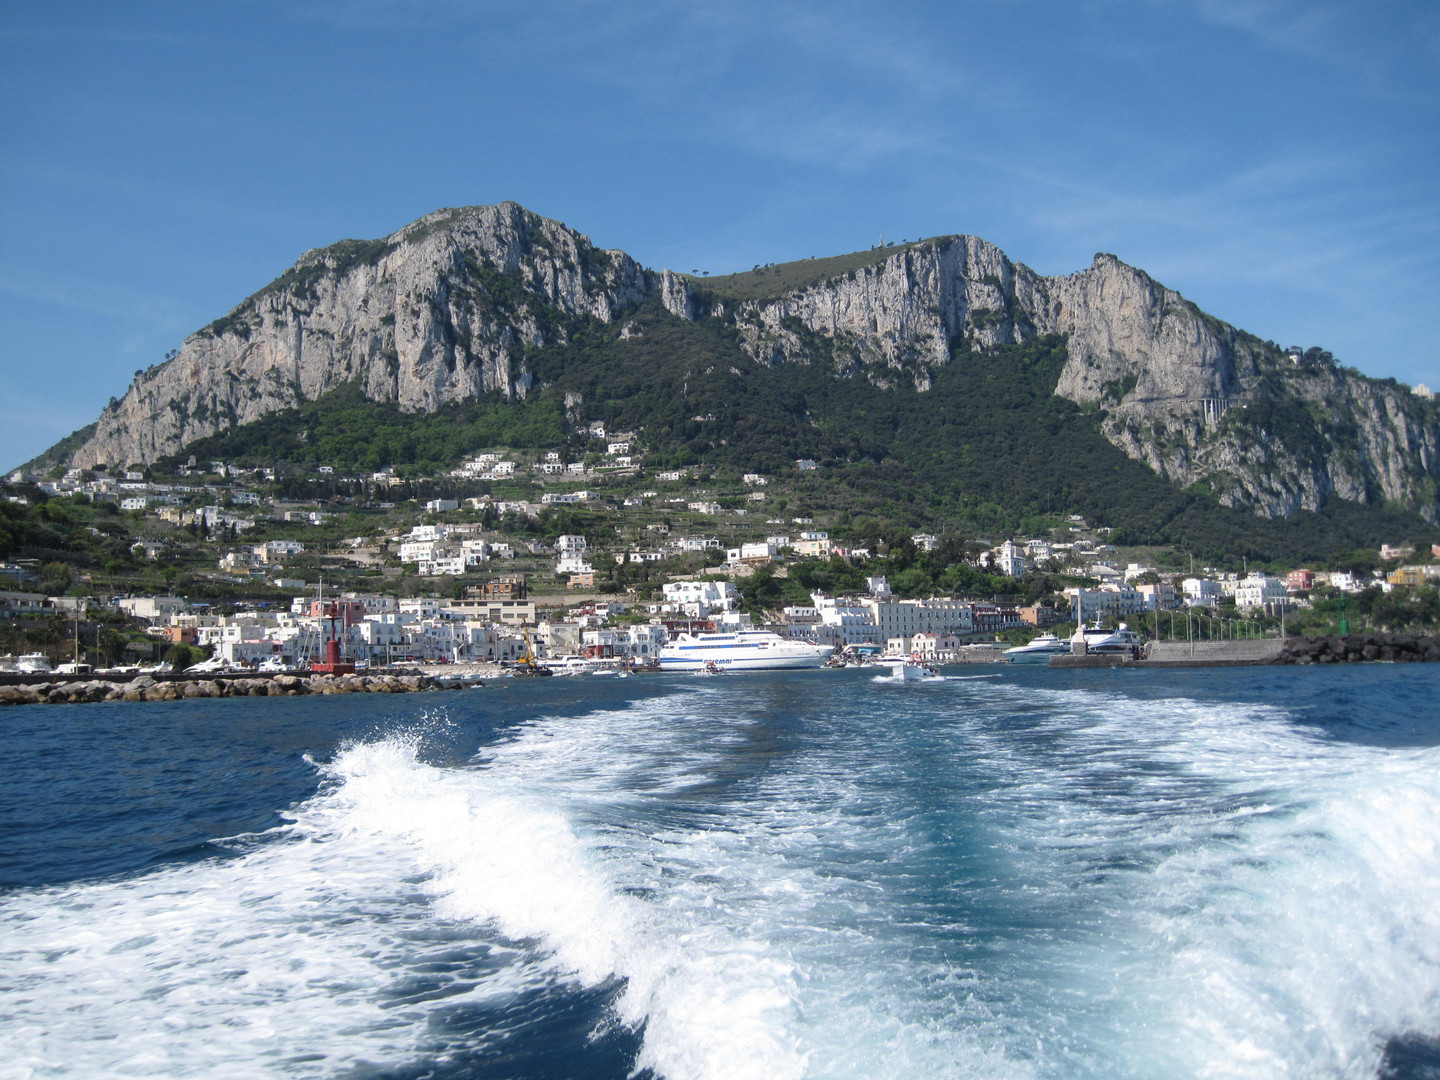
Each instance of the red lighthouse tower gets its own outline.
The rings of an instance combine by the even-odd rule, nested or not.
[[[328,623],[329,631],[325,641],[325,661],[312,661],[310,668],[311,672],[335,675],[353,674],[356,670],[354,662],[342,660],[339,635],[335,624],[343,622],[348,626],[348,612],[340,603],[328,602],[323,604],[322,623]]]

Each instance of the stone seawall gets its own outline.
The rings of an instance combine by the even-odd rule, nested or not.
[[[1147,646],[1142,665],[1217,666],[1273,663],[1283,650],[1284,642],[1278,638],[1243,639],[1204,641],[1152,641]]]
[[[154,702],[199,698],[251,697],[349,693],[406,693],[481,685],[440,681],[426,675],[282,675],[272,677],[157,680],[145,675],[126,682],[113,682],[101,679],[61,682],[45,682],[0,686],[0,705],[41,704],[69,704],[113,701]]]

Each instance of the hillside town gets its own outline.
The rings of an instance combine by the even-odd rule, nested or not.
[[[1367,591],[1433,593],[1440,584],[1440,546],[1384,545],[1368,566],[1287,569],[1187,567],[1130,557],[1078,515],[1055,519],[1044,535],[964,538],[916,531],[870,542],[845,514],[804,508],[789,476],[708,474],[697,468],[645,468],[633,432],[610,433],[593,424],[590,451],[576,460],[563,450],[477,452],[444,477],[400,477],[393,469],[347,476],[324,464],[299,475],[191,458],[170,477],[142,468],[9,475],[4,498],[11,514],[41,503],[84,511],[91,540],[125,557],[12,557],[0,567],[0,613],[9,636],[0,649],[14,656],[38,645],[54,659],[97,666],[158,661],[180,645],[231,669],[290,668],[315,660],[331,640],[360,665],[502,663],[567,656],[645,666],[678,630],[757,627],[840,651],[864,646],[948,663],[979,642],[1017,642],[1065,623],[1138,619],[1162,636],[1183,611],[1186,634],[1278,633],[1288,616],[1296,625],[1323,595],[1332,607]],[[969,590],[924,589],[901,563],[931,557],[968,572]],[[797,460],[793,475],[810,479],[820,470],[815,461]],[[817,587],[817,570],[836,579]]]

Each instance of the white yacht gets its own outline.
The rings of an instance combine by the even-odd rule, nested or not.
[[[1071,637],[1072,651],[1078,643],[1083,643],[1087,654],[1135,654],[1143,645],[1142,638],[1122,621],[1115,630],[1102,629],[1098,618],[1094,625],[1087,627],[1082,624]]]
[[[43,653],[33,653],[22,655],[15,659],[13,670],[20,674],[49,674],[54,670]]]
[[[744,629],[724,632],[680,633],[660,650],[659,666],[662,671],[694,671],[703,669],[709,660],[728,671],[821,667],[833,651],[832,646],[787,640],[770,631]]]
[[[1057,655],[1068,655],[1071,651],[1071,641],[1059,639],[1055,634],[1047,632],[1038,636],[1027,644],[1006,649],[1005,654],[1012,662],[1029,663],[1048,663],[1050,657]]]
[[[576,655],[568,655],[554,658],[538,660],[538,664],[550,671],[552,675],[565,676],[592,674],[600,669],[600,665],[597,661]]]

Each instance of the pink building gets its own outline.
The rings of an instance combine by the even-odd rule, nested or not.
[[[1292,593],[1301,592],[1308,592],[1314,588],[1314,572],[1307,569],[1297,569],[1289,572],[1286,578],[1287,591]]]

